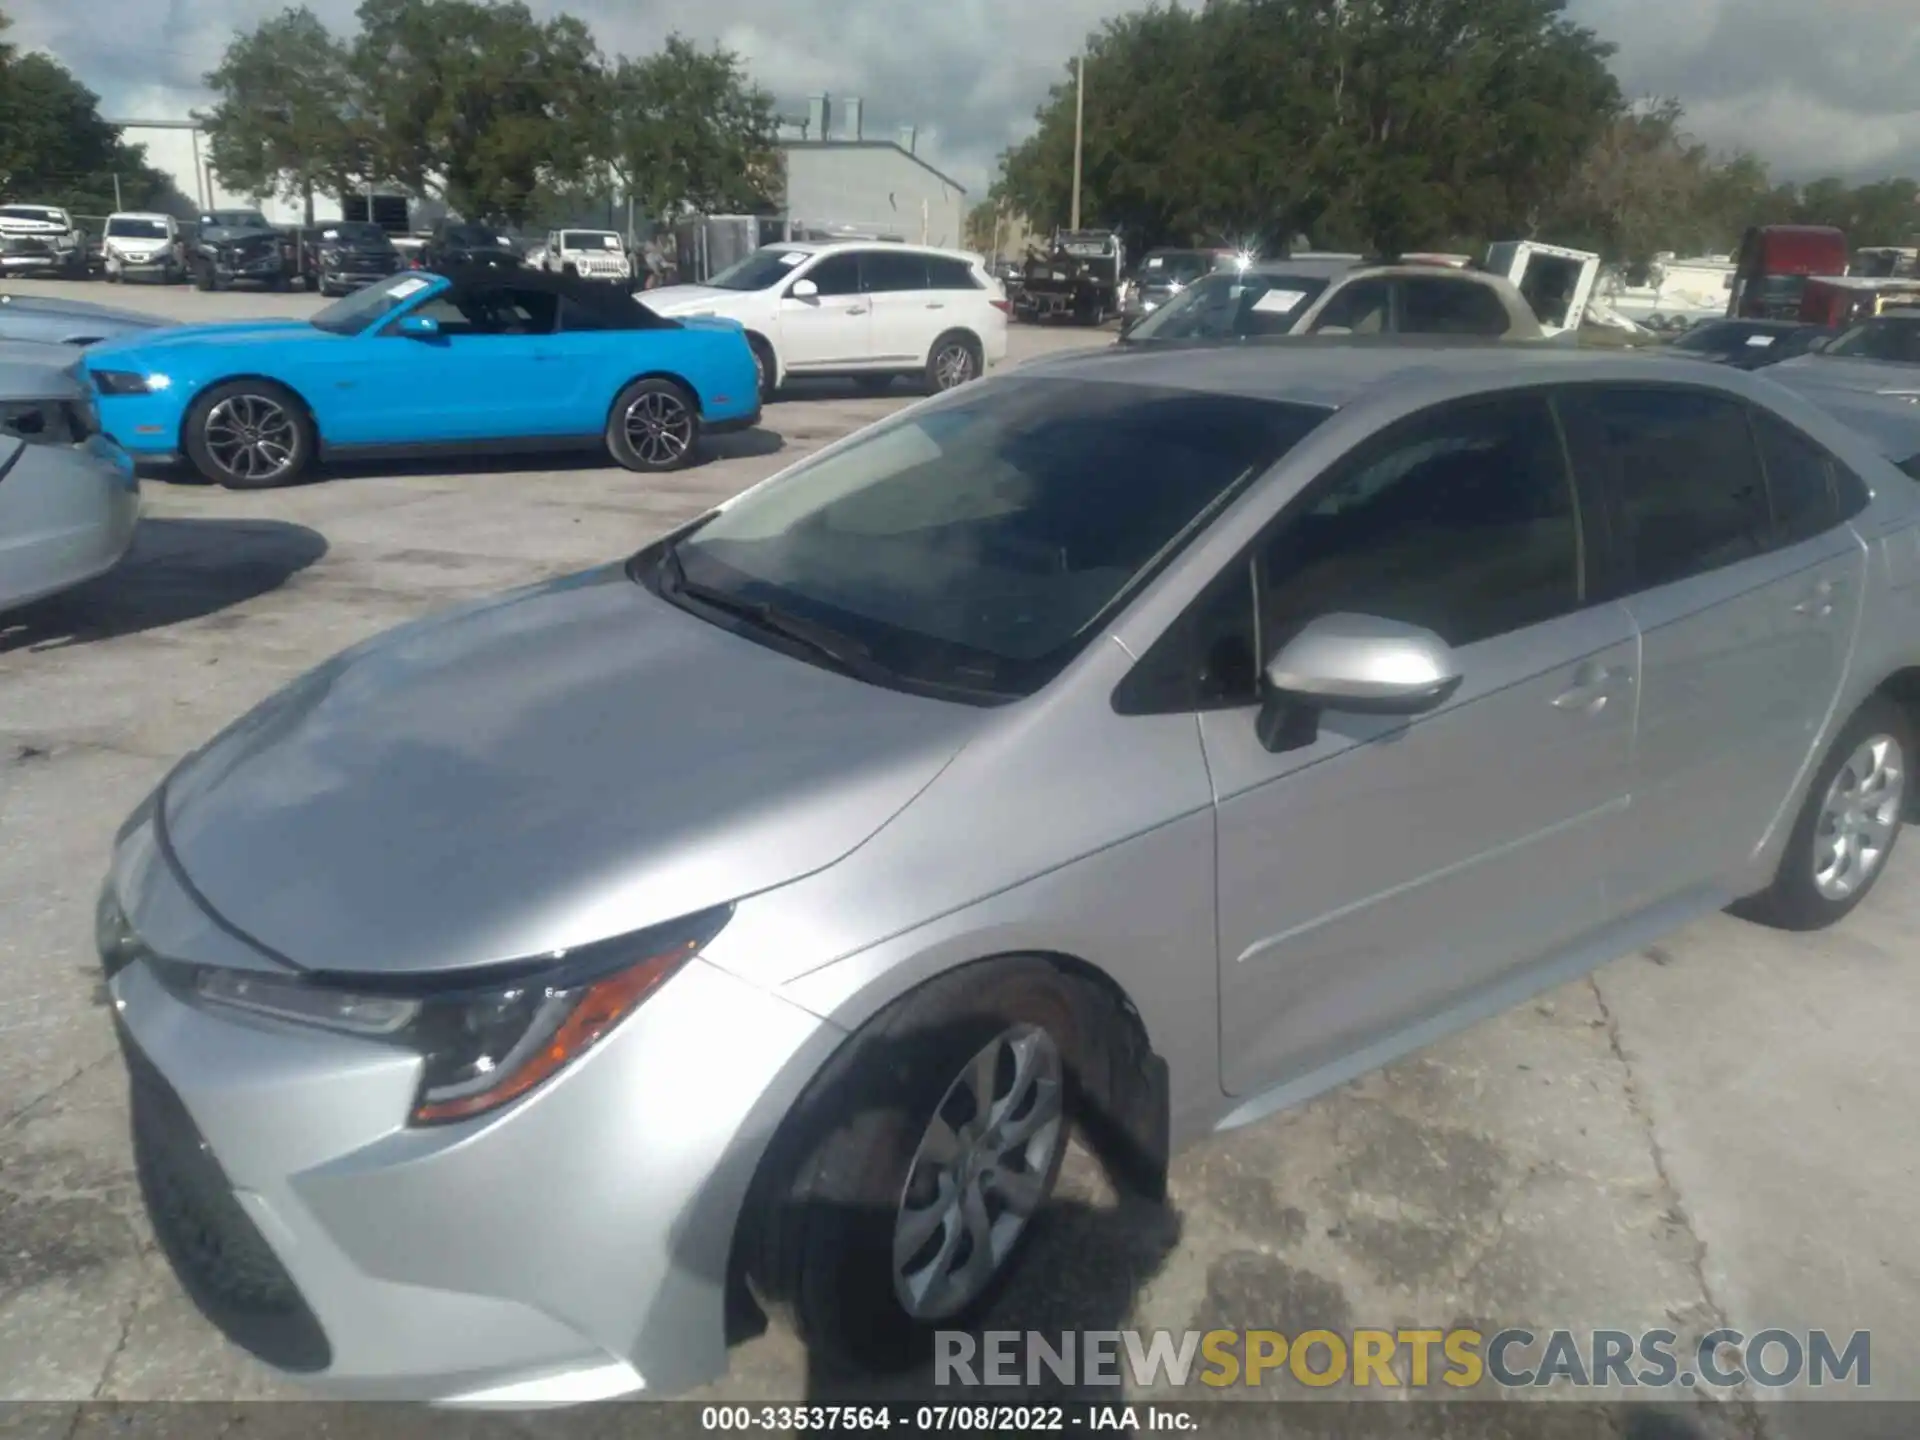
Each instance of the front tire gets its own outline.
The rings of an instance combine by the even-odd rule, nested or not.
[[[954,331],[941,335],[931,348],[925,369],[925,385],[930,394],[939,394],[980,377],[984,369],[979,343],[967,332]]]
[[[606,443],[613,460],[627,470],[643,473],[662,473],[683,468],[692,460],[699,442],[701,428],[697,402],[685,386],[665,378],[646,378],[629,384],[614,401],[607,424]]]
[[[213,292],[216,288],[216,279],[211,265],[204,262],[195,266],[193,270],[194,287],[201,292]]]
[[[770,345],[765,339],[757,335],[749,334],[748,341],[755,362],[759,395],[763,404],[772,403],[777,387],[777,362]]]
[[[783,1128],[766,1189],[755,1199],[758,1247],[746,1267],[756,1292],[787,1313],[814,1355],[843,1370],[896,1372],[924,1362],[938,1330],[964,1328],[990,1305],[1012,1273],[1035,1216],[1049,1199],[1067,1148],[1075,1106],[1073,1076],[1085,1041],[1078,983],[1044,961],[1011,959],[967,966],[927,983],[869,1021],[830,1062]]]
[[[195,468],[207,479],[230,489],[263,489],[291,484],[309,467],[314,451],[314,432],[304,407],[289,391],[267,381],[243,380],[215,386],[196,399],[185,423],[185,449]]]
[[[1868,699],[1840,731],[1814,775],[1770,887],[1729,907],[1732,913],[1761,924],[1792,931],[1812,931],[1836,924],[1857,906],[1883,874],[1898,838],[1911,791],[1910,768],[1915,747],[1906,712],[1888,697],[1878,694]]]

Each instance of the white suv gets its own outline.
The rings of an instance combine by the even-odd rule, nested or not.
[[[539,267],[549,272],[602,281],[630,281],[633,277],[632,267],[621,236],[616,232],[604,230],[560,229],[549,233],[540,251]]]
[[[877,391],[902,374],[922,377],[929,390],[945,390],[978,377],[1006,356],[1008,305],[1003,286],[988,274],[980,257],[963,252],[885,242],[823,244],[785,243],[764,247],[700,285],[671,286],[646,292],[641,298],[648,307],[664,315],[714,315],[738,320],[745,328],[760,369],[762,393],[768,399],[785,379],[797,376],[851,376]]]

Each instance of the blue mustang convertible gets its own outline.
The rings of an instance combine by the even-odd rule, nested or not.
[[[758,373],[743,329],[730,319],[659,317],[621,289],[527,271],[450,269],[444,272],[409,272],[375,283],[317,312],[311,319],[180,326],[106,342],[87,350],[82,360],[98,393],[102,428],[139,460],[186,458],[208,479],[236,489],[292,483],[317,459],[371,454],[603,447],[628,470],[669,471],[689,463],[703,434],[752,426],[760,415]]]

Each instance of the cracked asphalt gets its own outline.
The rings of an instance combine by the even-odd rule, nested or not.
[[[1870,901],[1833,933],[1789,937],[1719,915],[1297,1110],[1204,1144],[1179,1159],[1167,1208],[1116,1200],[1076,1165],[995,1325],[1049,1329],[1448,1327],[1673,1329],[1686,1339],[1716,1328],[1872,1331],[1872,1394],[1920,1401],[1920,1124],[1920,966],[1914,962],[1920,847],[1909,842]],[[146,483],[149,517],[124,567],[78,592],[0,618],[0,1401],[258,1400],[297,1394],[205,1326],[154,1251],[132,1181],[123,1084],[90,951],[91,908],[114,828],[176,758],[273,690],[342,647],[427,610],[608,559],[903,402],[822,385],[770,406],[764,429],[716,442],[709,462],[673,477],[641,478],[588,461],[348,470],[295,489],[247,496],[160,476]],[[1838,1415],[1747,1390],[1702,1410],[1703,1432],[1771,1440],[1836,1433]],[[741,1346],[717,1398],[791,1400],[817,1391],[798,1346],[778,1330]],[[47,287],[193,317],[304,312],[305,297]],[[1015,356],[1090,337],[1019,328]]]

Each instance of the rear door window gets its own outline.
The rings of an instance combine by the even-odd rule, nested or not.
[[[899,251],[872,251],[862,257],[862,270],[866,290],[871,293],[919,292],[928,288],[928,267],[925,258],[916,253]]]
[[[1398,329],[1406,333],[1495,337],[1506,335],[1511,327],[1507,311],[1491,288],[1471,280],[1436,277],[1407,278],[1400,282],[1401,309]]]
[[[1557,404],[1576,471],[1604,499],[1615,549],[1618,584],[1629,593],[1676,582],[1763,554],[1771,545],[1771,523],[1764,477],[1743,404],[1729,397],[1678,387],[1640,386],[1574,387],[1560,393]]]
[[[1765,473],[1774,522],[1775,542],[1785,547],[1809,539],[1837,526],[1842,520],[1836,485],[1836,464],[1831,456],[1819,444],[1765,410],[1752,411],[1752,422]]]
[[[928,274],[928,289],[951,291],[978,290],[980,286],[973,274],[972,267],[964,261],[941,257],[928,257],[926,262]]]
[[[1342,330],[1356,334],[1380,334],[1389,330],[1391,286],[1385,279],[1359,279],[1345,286],[1330,299],[1312,327],[1315,332]]]

